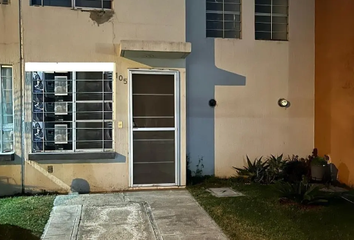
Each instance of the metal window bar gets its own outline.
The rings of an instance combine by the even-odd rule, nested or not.
[[[207,25],[206,31],[213,31],[211,30],[217,31],[221,31],[222,33],[222,38],[231,38],[225,35],[227,31],[226,27],[226,23],[233,23],[233,31],[238,32],[239,36],[235,36],[232,38],[241,38],[241,2],[241,1],[234,0],[236,1],[234,3],[230,2],[227,2],[227,4],[235,5],[239,5],[239,11],[236,11],[231,9],[227,9],[226,6],[225,0],[221,0],[222,8],[222,10],[216,10],[208,9],[208,7],[207,6],[206,13],[208,17],[208,13],[211,14],[219,14],[222,16],[222,20],[218,20],[210,19],[206,18],[207,23],[210,22],[221,22],[222,24],[222,29],[217,28],[213,29],[209,29]],[[231,15],[229,14],[233,15],[233,20],[227,20],[225,16],[226,14]],[[206,3],[217,3],[219,2],[214,2],[210,0],[206,0]],[[236,15],[238,15],[240,19],[240,20],[236,20]],[[216,36],[208,36],[207,34],[207,37],[218,37]]]
[[[7,152],[13,152],[14,134],[14,117],[13,98],[14,100],[13,91],[13,74],[11,66],[0,66],[1,94],[0,92],[1,106],[1,117],[0,121],[1,127],[1,137],[0,152],[4,153]],[[10,70],[6,73],[5,69]],[[5,123],[4,121],[5,118]]]
[[[0,118],[1,133],[0,140],[1,142],[0,147],[0,151],[2,154],[3,150],[3,127],[2,118],[1,116]],[[3,71],[1,64],[0,67],[0,81],[1,79],[0,84],[1,84],[0,95],[0,99],[2,100],[2,88],[3,84],[2,85],[3,79],[2,73]],[[2,101],[1,101],[0,100],[1,104],[1,106],[0,113],[2,117],[3,113],[3,110]]]
[[[87,3],[85,4],[81,4],[81,6],[78,6],[77,1],[79,0],[72,0],[73,8],[94,9],[99,9],[103,10],[112,9],[112,0],[80,0],[78,1],[83,1]],[[91,6],[88,3],[92,2],[91,3],[99,2],[100,4],[100,6],[99,7]],[[105,4],[106,2],[109,3],[110,7],[105,7]]]
[[[6,5],[9,4],[9,0],[0,0],[0,4]]]
[[[282,23],[288,25],[289,3],[289,1],[287,0],[284,1],[284,4],[281,4],[275,5],[274,0],[271,0],[271,1],[270,5],[266,4],[257,4],[256,2],[256,6],[270,6],[270,12],[268,13],[255,12],[255,16],[269,16],[270,18],[270,31],[257,31],[257,29],[256,28],[256,32],[266,32],[270,33],[270,37],[271,36],[269,40],[274,40],[274,36],[273,36],[276,31],[274,30],[273,29],[273,17],[282,17],[286,18],[286,23]],[[274,13],[273,10],[274,6],[282,7],[286,7],[286,12],[285,14],[279,13]],[[286,35],[286,39],[279,39],[282,40],[288,40],[288,26],[285,31]],[[255,24],[267,24],[267,22],[263,22],[255,21]],[[277,31],[280,32],[284,32],[282,31]]]
[[[42,143],[42,152],[51,152],[52,150],[46,149],[45,145],[54,141],[52,141],[46,137],[48,131],[54,130],[50,126],[50,124],[67,124],[66,130],[71,133],[71,139],[67,138],[67,142],[72,144],[72,151],[90,151],[94,148],[81,149],[78,149],[77,144],[81,142],[101,142],[101,146],[100,149],[95,148],[97,150],[101,151],[112,150],[114,141],[112,137],[113,133],[112,129],[113,113],[112,104],[113,90],[112,86],[113,78],[113,74],[110,74],[108,78],[104,79],[104,71],[100,79],[77,79],[77,72],[71,72],[72,79],[67,79],[71,84],[72,89],[68,91],[68,96],[59,95],[55,97],[71,97],[70,101],[54,101],[48,102],[43,100],[42,112],[42,125],[41,127],[44,132],[43,134],[44,138]],[[77,83],[81,81],[88,82],[99,82],[96,80],[100,80],[102,88],[99,92],[93,92],[93,93],[102,95],[101,100],[97,100],[89,101],[90,100],[77,101],[77,94],[90,93],[85,91],[76,91]],[[49,102],[55,106],[55,103],[63,104],[72,106],[72,110],[67,109],[63,115],[72,114],[71,119],[65,119],[58,122],[58,119],[48,120],[45,119],[45,115],[49,114],[56,115],[54,109],[49,112],[46,106]],[[96,139],[93,136],[93,140],[88,140],[84,139],[78,140],[77,134],[77,130],[84,130],[88,131],[96,129],[98,127],[79,127],[77,123],[102,123],[100,126],[101,135],[100,139]],[[77,105],[83,103],[91,104],[94,103],[102,104],[102,109],[97,111],[90,109],[77,111]],[[92,119],[85,118],[78,120],[76,115],[80,113],[101,113],[100,118]],[[45,95],[50,95],[54,96],[56,95],[54,91],[45,92],[45,86],[43,86],[42,99],[44,99]],[[35,129],[34,126],[36,120],[33,117],[32,134]],[[105,99],[105,94],[111,94],[109,101]],[[42,80],[45,84],[46,81],[53,81],[53,79],[47,79],[43,78]],[[110,110],[104,108],[106,103],[109,103]],[[32,76],[32,89],[34,85],[33,81],[37,81]],[[111,82],[107,89],[104,89],[108,86],[104,82]],[[106,117],[104,113],[109,113],[111,116]],[[60,151],[70,151],[67,149],[63,149]],[[105,134],[109,136],[107,140]],[[33,136],[33,142],[36,142]],[[106,142],[111,144],[106,145]],[[33,114],[36,113],[32,110]]]
[[[70,4],[73,9],[77,8],[78,9],[84,8],[85,9],[94,9],[107,10],[112,9],[112,0],[72,0],[70,1],[71,3]],[[44,0],[32,0],[30,1],[31,5],[40,6],[54,6],[69,7],[69,4],[63,3],[58,5],[58,2],[52,3],[54,2],[44,2]],[[0,0],[0,4],[8,4],[10,0]],[[99,3],[99,7],[94,6],[95,4],[95,3]],[[80,5],[76,2],[78,2],[80,1],[81,5],[82,6],[77,6]],[[105,7],[105,5],[109,6],[110,7]],[[104,3],[109,3],[107,4]]]

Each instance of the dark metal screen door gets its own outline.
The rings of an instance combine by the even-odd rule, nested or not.
[[[176,180],[177,166],[176,162],[177,156],[177,122],[176,78],[176,74],[172,73],[168,74],[161,72],[150,73],[148,72],[133,73],[131,75],[131,112],[132,130],[131,134],[132,146],[132,181],[133,185],[172,185],[176,184]]]

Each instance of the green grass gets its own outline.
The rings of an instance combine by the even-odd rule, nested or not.
[[[304,208],[298,205],[291,204],[283,205],[279,203],[278,196],[273,186],[259,185],[253,184],[247,185],[230,180],[223,180],[211,178],[200,184],[188,187],[190,192],[231,239],[242,240],[331,240],[350,240],[354,239],[354,205],[349,203],[338,197],[330,199],[329,205],[312,208]],[[205,190],[210,187],[228,187],[228,186],[240,191],[246,195],[245,197],[227,198],[216,198]]]
[[[31,231],[35,236],[41,236],[53,205],[54,197],[56,196],[50,195],[48,196],[40,196],[20,197],[0,198],[0,225],[12,225],[24,229]]]

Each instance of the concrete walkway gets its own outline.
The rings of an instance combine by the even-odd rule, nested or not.
[[[227,239],[220,229],[217,225],[186,190],[165,190],[163,191],[151,191],[131,192],[112,194],[100,194],[72,195],[58,196],[55,200],[53,209],[45,230],[41,239],[50,240],[123,240],[164,239],[168,240],[187,239],[199,240],[206,239]]]

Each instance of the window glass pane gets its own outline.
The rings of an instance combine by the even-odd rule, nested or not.
[[[101,102],[98,103],[94,102],[89,102],[85,103],[76,103],[76,119],[79,120],[97,120],[112,119],[112,103],[108,102],[103,103]]]
[[[255,19],[256,24],[259,23],[271,23],[271,16],[256,16]]]
[[[240,0],[206,0],[206,37],[223,38],[240,38],[241,24],[240,13],[241,9]]]
[[[256,32],[255,35],[255,39],[258,40],[270,40],[271,38],[271,33],[269,32]]]
[[[238,23],[234,22],[225,22],[224,25],[225,32],[231,30],[235,32],[239,32],[240,30],[240,25]]]
[[[207,10],[214,11],[223,11],[223,3],[221,2],[217,2],[213,1],[215,2],[207,2],[206,7]]]
[[[222,29],[223,27],[223,22],[213,21],[207,21],[207,30],[215,30]]]
[[[276,14],[278,14],[286,16],[287,14],[288,9],[287,6],[279,6],[273,5],[273,12],[271,13]]]
[[[78,72],[76,79],[76,101],[95,100],[112,100],[112,79],[104,79],[104,76],[102,72]]]
[[[240,4],[229,4],[225,3],[224,6],[224,11],[227,12],[229,11],[234,12],[240,12]]]
[[[223,14],[213,13],[207,13],[206,15],[207,21],[217,20],[222,21],[223,21]]]
[[[72,151],[78,150],[93,149],[102,151],[105,149],[112,149],[113,145],[112,136],[112,98],[112,72],[76,72],[75,79],[72,72],[64,73],[58,73],[33,72],[25,74],[32,80],[33,111],[32,113],[33,121],[32,128],[33,152]]]
[[[240,4],[241,2],[241,0],[224,0],[225,3],[229,3]]]
[[[287,17],[283,17],[273,16],[272,20],[274,24],[275,23],[278,23],[287,24],[287,20],[288,18]]]
[[[271,32],[271,24],[257,23],[256,24],[256,31],[259,32],[265,32],[263,31]]]
[[[43,5],[46,6],[56,6],[67,7],[71,7],[71,0],[43,0]]]
[[[76,128],[76,139],[77,137],[76,143],[77,149],[90,149],[94,148],[96,149],[100,148],[111,149],[113,145],[112,142],[112,122],[99,123],[91,122],[78,122]]]
[[[229,31],[225,30],[224,34],[224,38],[240,38],[240,32],[238,31]]]
[[[41,5],[41,0],[30,0],[31,5]]]
[[[56,6],[67,7],[71,7],[72,5],[72,4],[71,0],[40,0],[31,0],[31,5],[42,5],[43,2],[43,6]]]
[[[255,0],[255,4],[258,5],[271,5],[271,1],[273,0]]]
[[[13,129],[9,130],[10,129],[4,129],[2,135],[2,152],[12,152],[13,150]]]
[[[207,30],[206,36],[208,37],[221,38],[223,37],[223,31],[221,30]]]
[[[273,32],[273,39],[276,40],[287,40],[287,32]]]
[[[288,0],[273,0],[273,5],[286,6],[288,6]]]
[[[102,4],[102,0],[76,0],[75,2],[75,6],[77,7],[94,8],[100,8],[111,9],[112,6],[111,1],[113,0],[103,0],[103,7]]]
[[[264,40],[287,40],[288,32],[288,0],[255,0],[255,39]]]
[[[225,22],[227,22],[231,21],[238,22],[238,24],[241,20],[240,19],[240,15],[238,14],[225,14],[224,17]]]
[[[285,24],[273,24],[272,30],[274,31],[272,32],[282,32],[286,33],[287,31],[287,25]]]
[[[13,133],[14,127],[13,120],[14,122],[13,115],[13,101],[12,78],[12,67],[0,67],[1,85],[1,103],[2,107],[1,112],[2,133],[1,140],[2,138],[1,146],[2,152],[13,152]]]
[[[256,5],[255,8],[255,12],[257,13],[270,14],[271,12],[271,6],[269,5],[270,6],[266,5]]]

